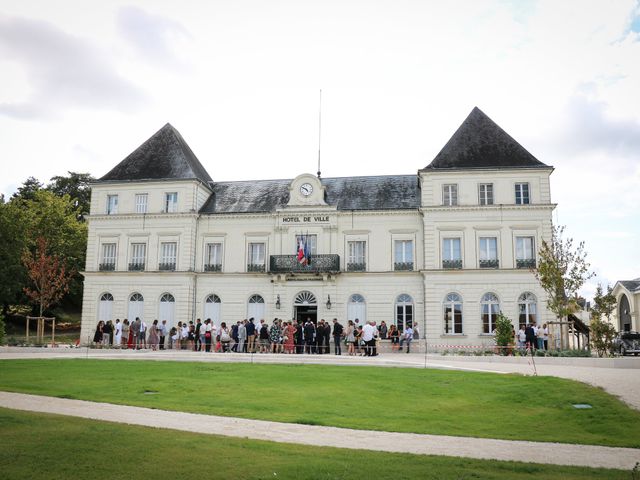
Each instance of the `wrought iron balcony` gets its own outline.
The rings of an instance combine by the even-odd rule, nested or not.
[[[414,267],[414,266],[413,262],[395,262],[394,265],[394,270],[397,271],[413,271]]]
[[[263,264],[247,264],[247,272],[265,272],[265,265]]]
[[[366,263],[347,263],[347,271],[352,272],[361,272],[366,271]]]
[[[491,260],[479,260],[479,267],[482,269],[495,269],[499,268],[499,260],[495,259]]]
[[[129,263],[129,271],[144,271],[145,269],[145,264],[144,262],[140,263],[136,262],[131,262],[133,263]]]
[[[222,270],[222,265],[220,264],[205,264],[204,267],[204,271],[207,272],[221,272]]]
[[[162,271],[175,271],[176,269],[176,263],[174,262],[171,262],[167,263],[159,263],[159,270]]]
[[[333,254],[319,254],[312,255],[309,264],[304,265],[299,262],[296,255],[274,255],[270,256],[270,271],[276,273],[309,273],[338,272],[340,269],[340,260],[339,255]]]
[[[462,269],[462,261],[461,259],[459,260],[443,260],[442,263],[442,268],[445,269]]]
[[[521,269],[531,269],[536,268],[536,262],[535,258],[530,258],[532,259],[517,259],[516,262],[516,268]]]
[[[100,263],[99,266],[99,271],[115,271],[115,266],[116,266],[115,262],[111,263],[111,262],[107,263]]]

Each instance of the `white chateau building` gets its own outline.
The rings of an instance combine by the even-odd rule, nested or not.
[[[496,314],[501,311],[520,324],[534,319],[539,323],[554,320],[546,308],[546,297],[531,272],[541,240],[550,238],[552,211],[549,177],[553,169],[534,157],[476,107],[432,162],[416,173],[407,175],[325,178],[303,173],[292,179],[215,182],[177,131],[168,123],[92,186],[82,320],[82,341],[92,336],[98,320],[141,317],[147,322],[166,319],[170,325],[199,318],[230,322],[251,317],[268,320],[305,318],[373,321],[417,326],[432,349],[444,345],[491,345]],[[297,262],[296,255],[299,236],[306,236],[312,260],[306,267]]]

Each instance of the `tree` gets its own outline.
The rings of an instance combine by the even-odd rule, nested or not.
[[[564,239],[563,234],[566,227],[562,226],[558,227],[554,226],[552,230],[552,237],[549,243],[543,240],[539,253],[540,260],[537,268],[534,273],[538,281],[547,294],[547,308],[554,313],[558,319],[562,319],[575,312],[579,309],[577,298],[579,289],[595,274],[589,271],[590,264],[586,260],[587,255],[584,249],[584,242],[580,242],[575,250],[571,238]]]
[[[496,344],[500,349],[500,355],[509,355],[509,346],[513,346],[514,341],[513,324],[511,320],[501,312],[497,315],[495,327],[495,334]]]
[[[26,280],[25,270],[21,260],[22,251],[30,245],[27,232],[28,228],[27,216],[24,209],[16,203],[10,202],[0,204],[0,303],[3,313],[7,313],[9,306],[18,300]]]
[[[62,261],[58,255],[48,253],[48,241],[42,236],[37,238],[37,245],[35,253],[30,252],[28,249],[24,251],[22,259],[29,278],[32,282],[33,288],[29,287],[24,287],[24,291],[29,298],[35,302],[39,307],[39,316],[43,317],[43,311],[59,301],[69,289],[69,283],[74,273],[73,269],[68,269],[64,261]]]
[[[34,197],[36,192],[42,189],[43,185],[41,182],[34,177],[28,177],[22,186],[18,187],[17,191],[11,196],[11,201],[25,201],[32,200]]]
[[[62,197],[67,194],[74,201],[79,213],[79,220],[83,221],[83,217],[89,214],[91,189],[90,184],[94,179],[89,173],[80,173],[68,171],[68,176],[55,176],[51,178],[49,183],[45,189],[52,192],[57,196]]]
[[[594,298],[594,305],[591,311],[590,334],[590,340],[592,348],[595,349],[599,357],[612,354],[614,349],[613,342],[616,336],[616,330],[611,321],[611,315],[616,305],[616,299],[612,292],[614,291],[611,286],[607,284],[607,293],[605,294],[601,285],[598,284]],[[606,321],[602,318],[606,318]]]

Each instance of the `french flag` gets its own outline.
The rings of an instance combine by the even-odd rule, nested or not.
[[[305,248],[306,250],[305,244],[302,238],[300,238],[298,248],[297,257],[297,261],[302,265],[306,265],[307,263],[307,256],[305,253]]]

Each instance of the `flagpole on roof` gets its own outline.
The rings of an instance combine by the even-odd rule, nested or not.
[[[320,178],[321,176],[321,163],[320,165],[321,159],[321,115],[322,95],[322,91],[320,88],[319,99],[319,125],[318,148],[318,162],[317,177]]]

